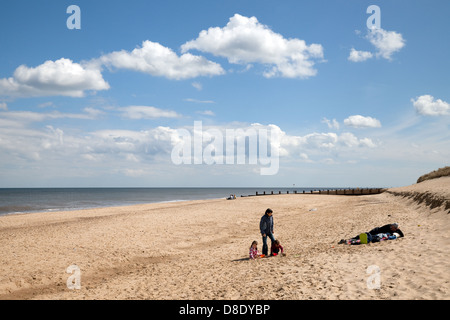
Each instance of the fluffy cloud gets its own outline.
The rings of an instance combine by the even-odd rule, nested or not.
[[[428,95],[423,95],[415,99],[411,100],[415,109],[419,114],[424,115],[434,116],[445,115],[450,115],[450,104],[440,99],[435,100],[434,96]]]
[[[359,51],[352,48],[349,55],[348,60],[355,62],[360,62],[365,61],[373,57],[380,57],[388,60],[392,60],[392,55],[397,52],[401,50],[405,45],[405,41],[403,38],[402,34],[398,33],[394,31],[388,31],[381,28],[371,28],[373,29],[368,29],[368,33],[365,38],[375,47],[376,51],[377,52],[373,53],[366,51]]]
[[[92,91],[105,90],[109,89],[109,85],[103,78],[99,69],[91,68],[75,63],[68,59],[63,58],[56,61],[48,61],[34,68],[30,68],[24,65],[19,66],[14,72],[13,77],[0,79],[0,96],[23,97],[48,96],[53,96],[58,95],[63,96],[80,97],[84,96],[86,91]]]
[[[119,69],[126,69],[146,73],[155,76],[160,76],[177,80],[192,78],[203,76],[212,76],[224,74],[225,72],[219,64],[212,62],[203,57],[193,55],[188,53],[178,56],[174,51],[169,48],[165,47],[158,43],[152,42],[147,40],[143,42],[142,47],[139,47],[130,52],[123,50],[110,53],[103,56],[90,63],[97,64],[101,64]]]
[[[294,154],[299,151],[309,150],[324,151],[337,150],[341,148],[367,147],[374,148],[376,145],[371,139],[367,138],[359,139],[353,133],[345,132],[339,135],[335,133],[313,133],[302,136],[291,136],[284,134],[282,135],[281,146],[285,149],[283,154]]]
[[[84,120],[93,119],[103,113],[98,109],[86,108],[83,113],[77,114],[54,112],[41,113],[24,111],[1,111],[0,126],[0,164],[5,167],[18,165],[28,167],[39,167],[42,172],[54,172],[55,168],[67,174],[66,170],[77,176],[91,169],[97,172],[100,167],[102,174],[122,174],[127,171],[130,175],[137,174],[145,167],[160,166],[168,171],[172,170],[171,154],[175,145],[179,142],[179,130],[168,127],[158,127],[145,130],[119,130],[114,128],[87,132],[80,132],[59,127],[52,121],[63,118]],[[363,155],[366,149],[377,147],[369,138],[360,138],[351,133],[345,132],[341,134],[331,133],[310,133],[302,136],[290,135],[276,125],[246,124],[233,123],[226,126],[203,126],[203,148],[211,144],[208,134],[219,132],[226,138],[228,129],[233,131],[237,147],[248,138],[250,143],[250,135],[260,134],[260,130],[266,130],[269,141],[271,155],[274,147],[278,148],[280,157],[287,161],[315,162],[324,160],[351,157],[353,159]],[[108,109],[114,111],[112,115],[138,118],[172,116],[170,112],[151,107],[132,107]],[[194,139],[195,127],[181,128],[187,130]],[[228,141],[223,140],[223,152]]]
[[[365,51],[359,51],[352,48],[349,56],[348,59],[349,60],[353,62],[360,62],[365,61],[373,57],[373,55],[371,52]]]
[[[373,46],[374,45],[377,50],[376,55],[391,61],[392,54],[401,50],[405,45],[405,41],[401,34],[394,31],[387,31],[380,28],[378,29],[375,28],[370,30],[367,37]]]
[[[238,14],[235,14],[224,28],[214,27],[201,31],[197,39],[190,41],[181,46],[182,52],[186,52],[193,49],[227,58],[230,63],[237,64],[244,64],[259,63],[272,66],[263,75],[268,78],[276,76],[291,78],[306,78],[316,75],[317,71],[314,68],[314,59],[323,60],[323,47],[319,44],[315,44],[307,45],[304,40],[296,39],[287,39],[271,30],[266,26],[262,24],[254,17],[249,18]]]
[[[92,156],[118,154],[122,154],[126,160],[132,159],[134,163],[140,158],[150,155],[155,155],[159,153],[169,154],[172,147],[171,139],[176,130],[160,126],[153,129],[140,131],[126,130],[103,130],[90,133],[89,140],[85,140],[84,153]]]
[[[359,115],[353,115],[344,120],[345,125],[357,128],[376,128],[381,127],[381,124],[379,120],[371,117],[367,117]]]
[[[3,156],[0,163],[17,163],[23,161],[40,161],[44,167],[50,163],[55,166],[65,166],[76,161],[77,166],[82,163],[90,162],[94,163],[106,161],[112,163],[131,162],[138,162],[143,159],[161,154],[166,155],[170,154],[172,146],[171,138],[176,130],[164,127],[159,127],[144,131],[122,130],[103,130],[83,133],[82,135],[75,135],[60,128],[48,125],[41,129],[33,129],[22,121],[20,126],[16,123],[8,124],[0,120],[0,152]],[[32,120],[46,120],[34,118]]]
[[[326,118],[323,118],[322,123],[326,123],[327,125],[330,129],[334,129],[338,130],[340,127],[339,123],[336,119],[330,120]]]

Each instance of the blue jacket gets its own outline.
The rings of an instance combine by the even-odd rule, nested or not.
[[[273,216],[269,216],[265,214],[264,214],[261,219],[260,222],[260,228],[261,234],[269,234],[273,233],[273,227],[274,225],[273,220]]]

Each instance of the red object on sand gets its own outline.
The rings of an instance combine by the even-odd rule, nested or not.
[[[274,253],[271,255],[276,256],[277,256],[277,253]]]

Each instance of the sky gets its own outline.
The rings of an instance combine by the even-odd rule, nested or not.
[[[450,42],[449,1],[381,1],[343,0],[333,1],[199,0],[175,1],[63,0],[17,1],[0,2],[0,187],[354,187],[393,187],[414,184],[419,176],[449,164],[450,154]]]

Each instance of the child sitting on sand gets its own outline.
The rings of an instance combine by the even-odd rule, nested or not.
[[[250,248],[249,253],[250,259],[254,260],[260,258],[265,256],[258,253],[257,244],[258,244],[257,241],[253,241]]]
[[[273,256],[277,256],[280,252],[281,250],[281,255],[284,256],[285,256],[284,250],[282,246],[281,247],[280,242],[279,240],[275,240],[271,247],[271,255]]]

